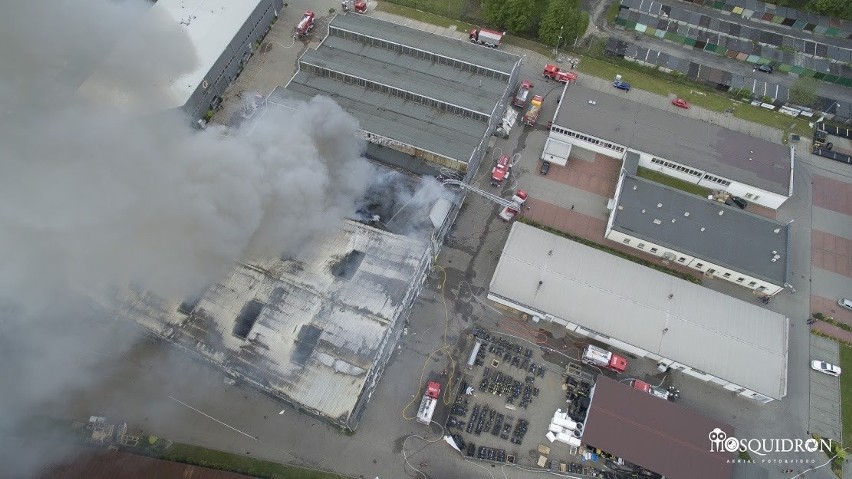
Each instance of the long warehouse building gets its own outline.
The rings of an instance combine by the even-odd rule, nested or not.
[[[407,169],[421,161],[462,171],[476,168],[487,147],[491,135],[501,120],[519,75],[521,58],[515,55],[365,16],[348,14],[335,16],[329,25],[328,35],[315,50],[308,49],[299,60],[299,70],[286,86],[277,88],[268,98],[269,103],[286,105],[294,99],[305,101],[317,95],[329,96],[358,120],[365,139],[369,142],[368,155],[377,148],[390,148],[407,156],[401,166]]]
[[[789,320],[784,316],[661,272],[653,270],[522,223],[514,223],[491,282],[488,298],[496,302],[564,326],[571,332],[600,341],[639,357],[643,357],[763,403],[782,399],[787,393],[787,349],[789,338]]]

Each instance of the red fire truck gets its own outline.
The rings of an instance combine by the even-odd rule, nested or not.
[[[507,155],[501,155],[492,170],[491,183],[492,186],[501,186],[504,180],[510,176],[510,157]]]
[[[314,23],[315,15],[313,11],[307,10],[298,24],[296,28],[296,35],[300,37],[306,36],[312,31],[314,27]]]
[[[543,71],[543,77],[550,78],[562,83],[568,83],[576,81],[577,77],[577,74],[573,72],[560,69],[557,65],[547,64]]]
[[[427,387],[418,409],[417,417],[417,421],[422,424],[429,425],[433,415],[439,399],[441,385],[431,380],[427,385]]]
[[[628,362],[624,357],[593,345],[589,345],[583,352],[582,361],[587,364],[610,370],[617,373],[622,373],[627,369]]]

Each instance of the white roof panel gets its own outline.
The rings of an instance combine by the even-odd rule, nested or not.
[[[81,94],[91,100],[135,110],[142,108],[147,111],[182,107],[199,86],[262,0],[159,0],[150,9],[134,30],[114,48],[105,61],[80,88]]]
[[[750,389],[771,398],[779,399],[786,394],[787,352],[789,321],[785,316],[561,237],[521,223],[514,223],[491,282],[490,293],[527,308],[557,317]]]

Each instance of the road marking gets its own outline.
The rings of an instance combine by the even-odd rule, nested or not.
[[[256,441],[259,439],[247,433],[225,423],[197,409],[169,395],[168,398],[196,412],[229,428],[239,433]]]

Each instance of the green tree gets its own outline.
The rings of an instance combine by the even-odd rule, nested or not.
[[[852,3],[848,0],[811,0],[808,5],[808,9],[820,14],[848,20],[852,20]]]
[[[816,79],[808,77],[801,77],[791,85],[789,93],[789,101],[796,104],[804,106],[812,106],[816,99],[818,87],[818,82]]]
[[[537,13],[535,6],[535,0],[482,0],[483,14],[489,28],[495,28],[507,31],[514,34],[529,32],[534,23],[538,20]]]
[[[541,22],[538,34],[539,41],[548,45],[556,46],[560,41],[561,34],[561,45],[569,44],[584,34],[588,26],[589,19],[587,13],[579,9],[578,0],[551,0]]]
[[[482,0],[482,8],[483,16],[489,27],[493,28],[504,29],[506,26],[506,18],[505,8],[506,4],[505,0]]]
[[[534,0],[506,0],[504,10],[506,17],[505,27],[510,33],[517,34],[529,31],[535,20],[536,8],[535,10]]]

